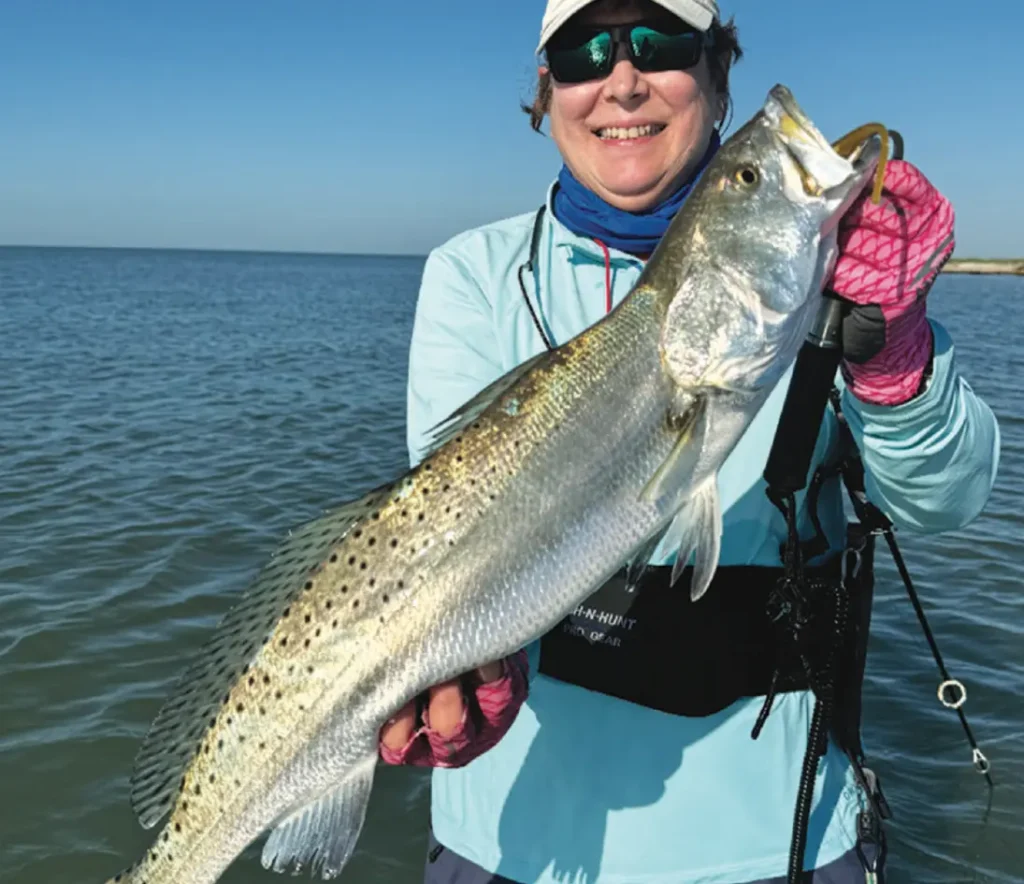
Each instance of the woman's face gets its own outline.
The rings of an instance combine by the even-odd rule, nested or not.
[[[612,205],[627,211],[642,211],[657,203],[680,183],[702,158],[722,108],[712,83],[706,51],[696,66],[687,71],[639,72],[628,58],[619,57],[606,79],[563,85],[552,79],[552,95],[549,114],[551,133],[567,166],[582,184]],[[608,25],[638,22],[654,13],[663,19],[666,12],[648,0],[632,0],[628,3],[598,0],[578,14],[579,23]]]

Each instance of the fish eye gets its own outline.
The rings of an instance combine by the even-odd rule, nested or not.
[[[760,174],[756,167],[746,165],[738,168],[734,174],[734,179],[737,183],[746,188],[751,188],[757,185],[760,180]]]

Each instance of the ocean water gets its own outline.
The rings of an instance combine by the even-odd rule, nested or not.
[[[411,258],[102,250],[0,249],[0,796],[0,883],[96,884],[137,858],[150,839],[128,807],[128,777],[140,739],[184,665],[287,528],[403,470],[406,353],[422,259]],[[1024,561],[1024,353],[1015,343],[1024,331],[1024,279],[942,276],[931,295],[932,313],[952,330],[964,375],[999,415],[1003,441],[999,480],[984,514],[966,529],[936,537],[898,536],[950,670],[968,685],[966,713],[993,767],[997,787],[991,797],[975,771],[957,717],[936,702],[936,669],[892,563],[882,549],[865,694],[865,740],[896,816],[889,826],[891,882],[1024,882],[1024,595],[1019,578]],[[380,772],[359,849],[341,881],[385,883],[421,880],[430,781],[422,771],[385,769]],[[249,849],[223,878],[226,884],[281,880],[258,865],[258,847]]]

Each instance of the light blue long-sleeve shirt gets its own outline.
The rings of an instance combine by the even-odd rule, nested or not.
[[[757,742],[749,736],[762,700],[743,698],[716,715],[693,719],[663,713],[537,674],[539,645],[532,645],[530,695],[509,732],[496,747],[463,768],[433,772],[431,821],[440,843],[489,870],[521,882],[585,882],[589,884],[730,884],[785,875],[796,796],[813,705],[809,691],[779,697]],[[527,260],[533,212],[462,233],[430,253],[424,269],[411,343],[408,392],[408,447],[413,464],[423,457],[426,431],[486,385],[544,348],[521,293],[516,271]],[[958,374],[954,347],[944,327],[934,322],[934,373],[924,393],[895,408],[859,402],[841,383],[842,405],[863,458],[868,496],[902,529],[931,533],[963,527],[979,513],[988,498],[997,468],[1000,435],[994,415]],[[790,379],[786,374],[722,468],[718,481],[725,515],[720,564],[779,566],[778,550],[785,537],[784,521],[765,495],[762,475]],[[595,242],[574,235],[552,215],[549,192],[535,276],[524,272],[523,281],[550,338],[559,345],[600,319],[605,313],[605,256]],[[805,862],[807,868],[825,865],[854,846],[855,816],[864,806],[845,755],[833,746],[819,766]],[[818,507],[833,550],[841,548],[846,531],[841,490],[835,481],[825,488]],[[611,250],[612,302],[621,302],[643,268],[637,258]],[[812,467],[835,453],[839,438],[835,414],[827,409]],[[800,494],[802,536],[812,536]],[[654,561],[671,563],[673,551],[662,549]],[[678,678],[702,678],[699,672],[678,672]]]

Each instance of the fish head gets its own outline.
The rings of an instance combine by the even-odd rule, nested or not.
[[[882,146],[877,136],[867,140],[847,156],[839,154],[802,111],[788,89],[776,85],[757,114],[721,147],[669,229],[652,261],[659,260],[675,278],[659,289],[671,293],[662,327],[662,357],[676,384],[687,390],[762,393],[776,383],[788,367],[811,326],[837,255],[836,236],[838,221],[871,180],[879,161]]]

